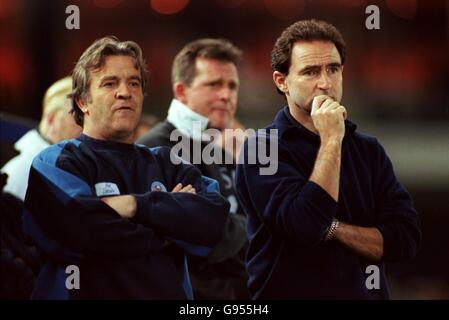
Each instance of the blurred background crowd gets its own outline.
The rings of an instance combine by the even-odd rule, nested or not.
[[[448,203],[449,190],[449,1],[439,0],[203,0],[79,0],[60,1],[40,0],[0,0],[0,55],[1,167],[16,154],[14,143],[29,129],[37,126],[42,113],[42,99],[47,88],[58,79],[68,75],[83,50],[96,39],[108,35],[115,35],[121,40],[133,40],[142,47],[150,74],[148,95],[145,100],[143,112],[150,126],[158,119],[164,119],[172,96],[170,74],[171,64],[176,53],[188,42],[201,37],[220,37],[229,39],[245,52],[239,69],[241,85],[237,117],[246,128],[259,128],[268,125],[276,113],[286,102],[277,94],[271,78],[270,53],[275,40],[286,26],[302,18],[316,18],[329,21],[341,31],[347,43],[347,59],[345,64],[343,104],[359,130],[377,136],[385,147],[392,160],[400,180],[412,195],[422,220],[423,244],[418,256],[412,261],[388,266],[392,296],[396,299],[430,299],[449,298],[449,208]],[[368,30],[364,24],[368,16],[364,9],[372,3],[380,8],[380,30]],[[66,7],[74,4],[80,9],[80,30],[66,29]]]

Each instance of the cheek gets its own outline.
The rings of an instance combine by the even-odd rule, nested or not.
[[[68,120],[66,116],[63,116],[61,119],[60,123],[60,127],[62,128],[66,128],[66,127],[70,126],[70,122]]]
[[[137,89],[134,95],[136,101],[138,102],[142,102],[144,98],[144,96],[141,90],[139,89],[138,91]]]
[[[231,100],[233,105],[236,105],[238,100],[238,92],[236,92],[232,94],[232,96]]]
[[[214,101],[213,96],[212,98],[210,94],[198,94],[197,96],[193,96],[187,103],[189,107],[190,107],[197,112],[202,113],[200,114],[205,114],[209,113],[211,108],[209,107],[212,103]]]
[[[305,82],[303,81],[297,81],[293,83],[292,86],[289,86],[289,91],[292,92],[292,91],[296,93],[296,95],[302,96],[300,95],[306,96],[313,92],[314,84]]]
[[[237,105],[237,99],[235,99],[232,104],[231,108],[230,109],[230,113],[232,116],[236,113]]]

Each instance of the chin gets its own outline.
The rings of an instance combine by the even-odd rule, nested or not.
[[[228,124],[230,122],[220,121],[210,121],[209,124],[209,128],[215,128],[213,129],[223,130],[228,128],[229,127]]]
[[[128,125],[120,125],[122,126],[117,126],[113,128],[113,130],[117,135],[122,136],[126,136],[133,133],[136,126]]]

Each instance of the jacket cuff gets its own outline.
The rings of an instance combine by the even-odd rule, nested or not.
[[[396,239],[398,235],[393,225],[378,225],[380,226],[376,226],[382,235],[383,239],[383,254],[381,258],[384,261],[394,261],[395,259],[395,252],[398,252],[394,249],[396,248],[397,241]]]

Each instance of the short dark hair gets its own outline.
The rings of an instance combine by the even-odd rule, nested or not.
[[[72,72],[72,81],[73,79],[72,91],[69,95],[72,101],[72,108],[70,111],[78,125],[83,126],[84,118],[84,114],[75,101],[80,98],[86,102],[89,97],[88,92],[91,80],[90,71],[101,68],[104,65],[106,56],[129,56],[135,59],[135,67],[140,70],[142,90],[144,94],[146,90],[147,74],[146,65],[142,55],[142,51],[138,44],[132,41],[128,41],[120,42],[115,36],[108,36],[97,40],[88,48],[84,52],[79,59]]]
[[[273,71],[278,71],[286,75],[288,74],[291,62],[291,56],[294,44],[299,41],[303,40],[308,42],[316,40],[329,41],[334,43],[340,55],[342,64],[345,62],[346,46],[343,38],[339,30],[330,23],[319,20],[311,19],[309,20],[301,20],[287,27],[276,41],[271,54],[271,64]]]
[[[172,68],[172,83],[181,82],[187,85],[191,84],[196,74],[195,62],[197,58],[205,58],[227,62],[232,62],[235,66],[241,59],[242,53],[240,49],[233,45],[230,41],[223,39],[204,38],[196,40],[185,45],[175,57]]]

